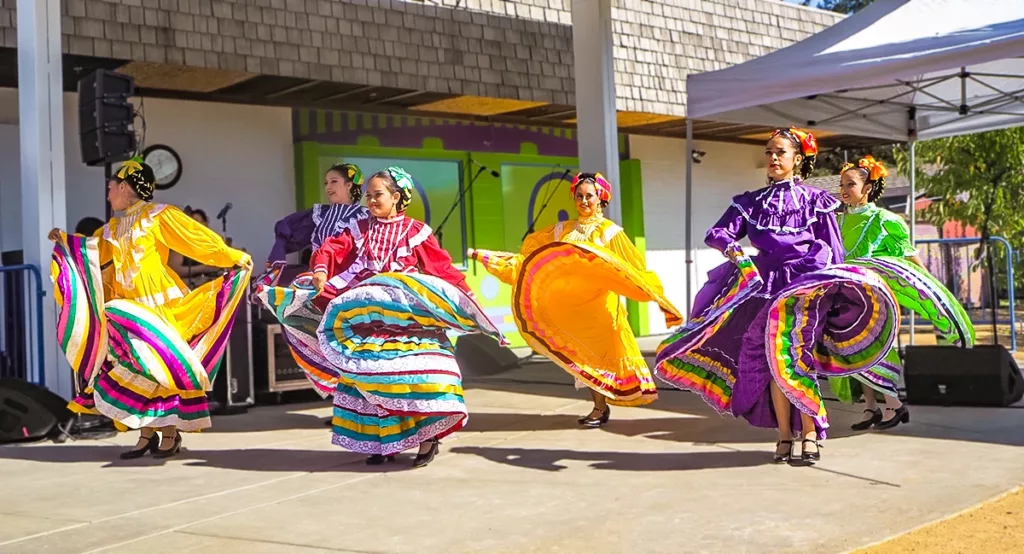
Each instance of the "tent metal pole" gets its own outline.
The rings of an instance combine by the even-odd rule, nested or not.
[[[687,116],[686,123],[685,181],[685,189],[684,193],[685,203],[685,213],[684,217],[686,261],[685,265],[686,277],[686,310],[685,317],[688,319],[692,308],[693,292],[692,284],[694,271],[692,225],[692,187],[693,143],[693,126],[692,119]]]
[[[916,140],[913,139],[909,141],[910,191],[908,201],[909,225],[910,240],[912,245],[916,246],[916,177],[915,146]],[[915,337],[915,316],[913,310],[909,314],[909,345],[914,345]]]

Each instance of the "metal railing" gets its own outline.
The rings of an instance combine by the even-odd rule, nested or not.
[[[36,265],[19,265],[0,266],[0,377],[10,377],[25,380],[45,387],[44,349],[43,332],[43,305],[45,294],[40,270]]]
[[[989,237],[989,243],[1000,243],[1006,250],[1006,269],[1010,335],[1010,351],[1016,351],[1017,345],[1013,262],[1017,256],[1013,248],[1005,238],[997,236]],[[957,246],[977,245],[981,243],[981,238],[949,238],[945,239],[921,239],[914,242],[918,245],[926,245],[931,244]],[[998,290],[990,290],[990,301],[998,309]],[[967,275],[968,289],[971,285],[970,278],[970,268],[968,264]],[[911,338],[913,338],[913,314],[911,316]],[[956,294],[956,284],[954,280],[954,294]],[[998,333],[992,339],[998,341]]]

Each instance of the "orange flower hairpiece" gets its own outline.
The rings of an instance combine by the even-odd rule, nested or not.
[[[875,159],[870,154],[855,163],[847,163],[842,167],[841,174],[853,168],[857,167],[866,169],[869,173],[869,180],[876,181],[881,178],[887,177],[889,173],[883,163]]]
[[[772,135],[769,140],[784,133],[789,133],[800,142],[801,153],[805,156],[816,156],[818,153],[818,145],[816,139],[812,133],[798,128],[789,128],[787,129],[777,129]]]

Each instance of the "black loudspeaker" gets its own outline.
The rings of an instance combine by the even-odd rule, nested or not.
[[[221,365],[213,383],[213,387],[207,397],[211,402],[211,412],[215,415],[227,415],[245,413],[254,402],[252,328],[251,306],[244,301],[239,303],[232,328]]]
[[[907,346],[905,355],[904,370],[908,403],[922,405],[963,406],[986,406],[1005,407],[1020,401],[1024,396],[1024,379],[1017,364],[1008,350],[1000,345],[980,345],[972,348],[962,348],[950,346]]]
[[[138,147],[133,124],[134,118],[134,106],[127,100],[135,94],[134,79],[130,76],[100,69],[81,79],[78,84],[80,141],[83,164],[92,166],[126,160],[132,156]]]
[[[458,337],[455,346],[455,356],[463,376],[483,376],[496,374],[511,369],[519,367],[519,359],[512,351],[501,346],[499,342],[489,336],[480,334],[469,334]]]
[[[57,431],[58,424],[63,424],[72,418],[72,414],[67,408],[67,402],[59,396],[40,386],[19,379],[3,378],[0,382],[0,444],[44,439]]]

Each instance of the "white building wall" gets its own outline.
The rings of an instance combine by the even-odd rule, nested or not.
[[[258,266],[265,260],[273,241],[273,223],[295,209],[294,158],[290,109],[157,99],[145,99],[146,145],[163,144],[172,147],[182,158],[183,176],[172,189],[156,192],[156,201],[182,206],[189,205],[206,211],[215,230],[221,232],[220,222],[212,219],[228,201],[234,205],[227,217],[228,233],[235,246],[252,253]],[[20,249],[20,191],[17,89],[0,89],[0,249]],[[102,168],[90,168],[80,162],[77,94],[67,92],[65,96],[67,205],[67,228],[71,231],[80,219],[88,216],[105,217],[105,187]]]
[[[693,219],[688,223],[685,218],[685,168],[686,140],[645,136],[630,136],[629,148],[630,158],[641,160],[642,168],[647,267],[661,277],[668,298],[682,311],[687,305],[685,239],[686,225],[691,224],[695,251],[690,294],[691,299],[706,280],[707,272],[726,260],[720,253],[703,245],[705,233],[725,211],[734,195],[763,186],[765,176],[763,158],[764,147],[713,142],[694,141],[694,149],[707,152],[700,164],[693,165]],[[667,332],[663,316],[656,305],[649,304],[650,330],[653,335]]]

